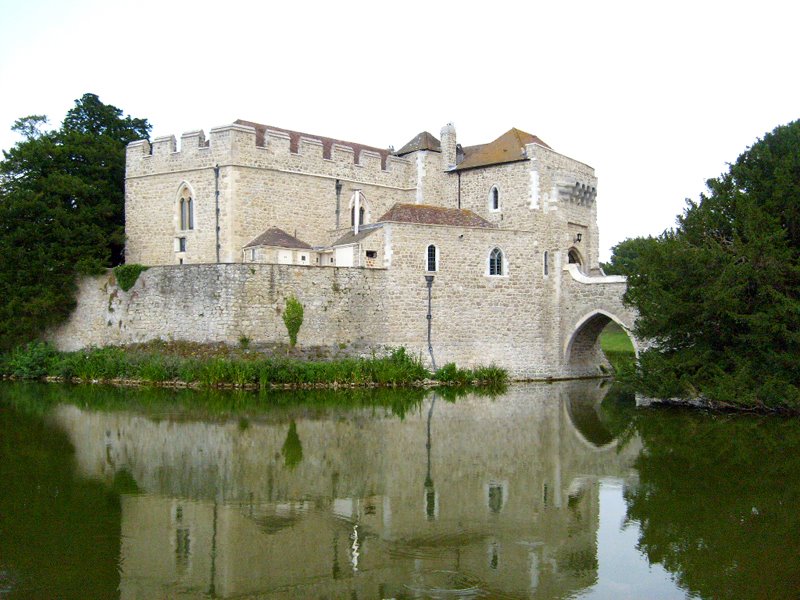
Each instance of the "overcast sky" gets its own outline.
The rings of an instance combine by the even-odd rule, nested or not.
[[[798,26],[800,5],[787,0],[752,2],[567,2],[417,2],[265,2],[251,5],[235,0],[214,3],[131,0],[0,0],[0,148],[9,149],[18,139],[9,129],[17,117],[45,113],[56,128],[76,98],[89,91],[133,116],[149,119],[155,137],[223,125],[239,118],[380,147],[400,147],[424,129],[437,136],[445,123],[453,122],[462,145],[485,144],[514,126],[538,136],[556,150],[596,168],[602,258],[607,258],[610,247],[628,237],[658,233],[672,226],[687,197],[697,199],[709,177],[714,177],[765,132],[800,117]]]

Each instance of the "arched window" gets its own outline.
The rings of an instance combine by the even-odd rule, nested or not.
[[[502,251],[498,248],[494,248],[491,252],[489,258],[489,275],[498,276],[503,276],[503,255]]]
[[[180,198],[180,230],[187,230],[187,200],[184,198]]]
[[[359,225],[363,225],[365,222],[365,209],[363,205],[359,207]],[[355,226],[355,206],[351,206],[351,226]]]
[[[179,229],[182,231],[194,229],[194,206],[193,193],[188,184],[184,182],[179,189],[178,198],[178,209]]]
[[[366,224],[370,217],[370,207],[363,192],[356,191],[350,201],[350,207],[351,217],[350,226],[356,226],[356,210],[355,193],[360,194],[358,205],[359,205],[358,216],[358,225],[362,225]]]
[[[489,206],[490,210],[495,211],[500,210],[499,197],[499,189],[495,184],[491,189],[489,195]]]
[[[427,247],[426,256],[426,271],[431,272],[438,271],[438,253],[437,249],[435,245],[432,244]]]

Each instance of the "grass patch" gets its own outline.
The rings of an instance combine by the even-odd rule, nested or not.
[[[627,333],[615,322],[611,321],[602,332],[600,336],[601,347],[606,357],[611,364],[616,374],[620,375],[626,373],[632,372],[635,368],[636,359],[634,347]]]

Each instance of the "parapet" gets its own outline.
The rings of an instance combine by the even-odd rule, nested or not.
[[[151,142],[141,140],[130,143],[127,148],[127,178],[210,167],[216,164],[222,166],[242,166],[327,176],[362,182],[405,187],[413,185],[414,165],[409,159],[393,155],[391,151],[343,141],[240,121],[211,129],[207,140],[202,129],[181,134],[180,149],[174,135],[156,138]]]

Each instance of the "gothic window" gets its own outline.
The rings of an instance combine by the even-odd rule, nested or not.
[[[179,229],[182,231],[194,229],[194,202],[191,190],[185,182],[181,187],[179,194],[179,198],[178,202],[179,206]]]
[[[437,249],[435,245],[432,244],[427,247],[426,258],[426,270],[429,272],[434,272],[438,270],[438,254]]]
[[[359,220],[358,224],[362,226],[365,222],[365,209],[363,205],[359,207]],[[351,206],[351,226],[355,226],[355,206]]]
[[[187,200],[181,197],[180,202],[180,230],[187,230]]]
[[[498,248],[494,248],[491,252],[489,258],[489,275],[496,276],[500,276],[504,275],[503,255],[502,251]]]
[[[499,189],[495,184],[491,189],[489,195],[489,206],[490,210],[495,211],[500,211],[499,194]]]

